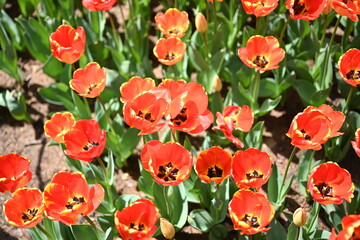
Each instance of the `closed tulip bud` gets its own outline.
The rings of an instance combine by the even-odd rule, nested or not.
[[[333,0],[326,0],[325,8],[324,9],[322,13],[327,14],[329,14],[332,10],[332,3],[331,5],[332,1]]]
[[[305,225],[307,219],[305,210],[303,208],[300,208],[296,209],[293,215],[293,221],[296,226],[300,227]]]
[[[222,84],[221,80],[218,75],[215,75],[213,82],[213,90],[219,92],[220,92],[222,88]]]
[[[163,235],[166,239],[172,239],[174,237],[175,233],[175,229],[173,225],[168,221],[164,218],[160,218],[160,228]]]
[[[196,28],[198,32],[202,33],[206,32],[206,31],[208,27],[207,21],[203,14],[199,12],[196,16],[195,21]]]

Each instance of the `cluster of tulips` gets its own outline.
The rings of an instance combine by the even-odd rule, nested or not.
[[[227,140],[239,148],[245,148],[243,141],[238,136],[238,132],[250,132],[255,120],[257,101],[259,95],[260,73],[279,68],[279,63],[285,58],[285,51],[282,47],[282,37],[254,35],[238,51],[239,58],[247,67],[256,69],[257,76],[252,91],[252,106],[227,105],[222,112],[212,113],[208,108],[209,99],[205,89],[200,83],[176,79],[175,70],[173,79],[167,78],[157,85],[153,78],[132,77],[120,87],[123,120],[129,127],[139,129],[144,141],[140,157],[141,167],[151,175],[151,179],[165,189],[183,184],[192,175],[218,190],[225,181],[231,179],[237,188],[226,208],[235,230],[239,230],[241,234],[250,235],[268,231],[278,210],[261,189],[271,178],[274,162],[268,153],[252,148],[237,151],[233,154],[219,146],[210,146],[194,155],[181,141],[179,133],[198,134],[205,132],[215,122],[212,130],[222,132]],[[99,240],[103,237],[88,215],[99,207],[107,193],[99,182],[89,187],[84,174],[80,172],[58,172],[42,192],[38,189],[25,187],[33,175],[29,170],[30,160],[15,153],[0,156],[0,191],[14,193],[4,204],[5,219],[11,224],[23,228],[38,227],[48,238],[52,238],[39,223],[45,218],[69,225],[76,224],[79,215],[83,216],[93,228]],[[106,180],[108,170],[101,157],[105,150],[112,151],[106,142],[108,132],[94,119],[76,119],[71,112],[57,112],[45,123],[44,128],[47,137],[63,146],[65,155],[71,159],[82,160],[81,164],[91,164],[95,158],[99,162]],[[295,116],[286,134],[290,139],[294,149],[277,191],[284,199],[288,190],[286,183],[288,170],[297,150],[313,150],[313,155],[328,141],[343,134],[340,130],[347,118],[351,94],[342,113],[325,104],[318,107],[309,106]],[[160,224],[163,235],[170,240],[174,237],[175,229],[172,223],[163,218],[159,219],[163,210],[158,207],[152,196],[136,200],[113,212],[114,225],[122,239],[152,239]],[[316,203],[324,205],[334,204],[338,205],[353,198],[355,188],[349,172],[332,161],[315,165],[311,158],[306,173],[308,175],[306,189]],[[182,60],[186,52],[186,44],[181,41],[190,25],[188,14],[175,8],[170,8],[164,13],[160,13],[155,16],[156,25],[165,37],[158,40],[152,52],[161,64],[173,65]],[[320,0],[286,0],[286,6],[292,19],[315,20],[322,13],[329,13],[332,8],[340,15],[357,22],[360,11],[360,1]],[[74,70],[68,86],[80,96],[87,98],[97,98],[103,108],[110,132],[114,132],[112,119],[100,97],[106,86],[106,69],[96,62],[90,62],[85,67]],[[84,28],[80,26],[75,29],[69,25],[61,25],[49,37],[51,52],[56,59],[67,64],[75,64],[85,52],[86,36]],[[338,61],[339,74],[344,81],[352,86],[351,92],[360,84],[360,50],[353,48],[344,53]],[[328,239],[360,239],[360,215],[350,215],[342,218],[343,230],[337,233],[333,227]],[[270,14],[278,5],[278,0],[241,0],[245,12],[260,17]],[[108,11],[117,0],[82,0],[83,6],[91,11]],[[169,128],[171,132],[171,141],[162,141],[146,137],[164,128]],[[195,19],[195,25],[199,33],[206,33],[208,26],[205,17],[200,12]],[[301,209],[294,214],[293,220],[298,228],[306,224],[305,210]],[[351,143],[356,153],[360,156],[360,128]],[[207,45],[205,34],[202,38]],[[167,208],[169,200],[165,199]]]

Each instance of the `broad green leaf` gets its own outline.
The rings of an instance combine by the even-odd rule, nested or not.
[[[296,237],[298,233],[299,230],[300,232],[300,228],[298,227],[292,222],[289,227],[288,230],[288,234],[287,232],[286,240],[292,240],[297,239]],[[285,239],[285,238],[274,238],[277,239]],[[268,239],[270,240],[270,238]]]
[[[133,202],[134,202],[141,198],[140,197],[136,195],[130,194],[123,194],[116,199],[115,204],[116,209],[120,211],[124,208],[127,207]]]
[[[271,202],[276,203],[279,197],[279,193],[282,182],[282,177],[280,172],[275,162],[274,161],[272,173],[269,179],[268,184],[268,197],[270,201]]]
[[[90,225],[71,225],[71,230],[75,239],[76,240],[85,240],[83,239],[92,240],[98,240],[93,229]],[[99,231],[100,233],[100,230]]]
[[[28,122],[32,122],[33,121],[30,117],[28,113],[27,108],[25,97],[22,93],[16,90],[10,91],[7,90],[5,95],[6,105],[10,112],[13,118],[20,121],[24,120]]]
[[[286,239],[286,231],[282,225],[275,219],[270,223],[269,227],[271,227],[271,229],[267,231],[266,238],[268,240],[272,240],[277,239],[279,240]]]
[[[205,232],[209,231],[211,227],[215,225],[215,221],[207,211],[203,209],[195,209],[190,212],[188,217],[188,221],[191,226],[203,232]]]
[[[266,99],[262,104],[260,108],[257,113],[254,114],[257,116],[262,116],[266,114],[275,108],[279,103],[281,99],[281,96],[280,96],[275,99]]]
[[[227,235],[228,235],[227,228],[222,224],[218,224],[211,227],[209,233],[209,240],[219,240],[226,239]]]

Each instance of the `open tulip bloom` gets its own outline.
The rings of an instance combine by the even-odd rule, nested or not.
[[[287,0],[286,2],[286,6],[289,10],[291,18],[295,19],[310,20],[314,20],[320,16],[324,9],[325,8],[326,0]]]
[[[49,36],[50,42],[51,51],[54,57],[63,62],[70,64],[72,64],[80,59],[85,50],[86,36],[84,28],[80,26],[76,29],[69,25],[62,25],[57,28],[58,29]]]
[[[0,155],[0,192],[4,193],[9,192],[13,192],[20,188],[24,187],[32,178],[32,172],[29,170],[30,166],[30,160],[19,155],[15,153],[11,153],[4,155]]]
[[[106,11],[110,10],[113,6],[114,5],[115,5],[117,1],[115,0],[82,0],[82,5],[86,8],[91,11]]]
[[[37,225],[43,218],[44,208],[43,197],[42,193],[39,189],[31,188],[22,188],[17,190],[13,193],[12,198],[8,199],[3,205],[5,217],[8,222],[13,225],[23,228],[31,228]]]
[[[188,28],[190,23],[189,21],[187,12],[183,11],[179,11],[178,9],[174,8],[169,8],[171,9],[167,9],[165,13],[159,13],[155,16],[155,20],[156,24],[159,29],[167,38],[172,37],[176,37],[180,38],[184,36],[186,31]]]
[[[348,17],[350,19],[355,22],[358,22],[358,16],[356,15],[360,14],[360,1],[357,0],[353,1],[354,0],[349,1],[337,0],[332,0],[332,6],[333,8],[339,15]]]
[[[186,49],[186,44],[182,42],[180,38],[174,37],[172,37],[167,39],[163,38],[159,39],[156,44],[153,50],[153,52],[156,57],[160,63],[167,65],[173,65],[182,60],[184,56]]]
[[[257,17],[265,16],[271,13],[278,5],[279,0],[241,0],[242,4],[243,7],[247,14],[253,14]]]
[[[89,188],[84,175],[79,172],[69,173],[71,172],[60,172],[55,174],[50,184],[47,185],[44,190],[44,200],[46,213],[49,219],[61,222],[68,225],[75,224],[79,215],[85,216],[98,208],[103,199],[105,194],[104,190],[100,184],[95,184]]]
[[[342,79],[347,83],[354,87],[357,87],[360,83],[360,50],[354,48],[349,50],[340,57],[339,60],[338,64],[339,68],[339,73]]]
[[[337,236],[333,227],[332,232],[329,238],[329,240],[340,240],[359,239],[360,237],[360,214],[349,215],[342,218],[342,230],[340,231],[338,235]]]
[[[124,104],[128,101],[133,99],[139,95],[143,93],[151,90],[155,88],[155,82],[153,79],[149,78],[142,78],[138,76],[133,76],[135,77],[130,78],[127,82],[123,83],[120,88],[121,97],[120,99]]]
[[[51,119],[47,120],[44,125],[44,131],[47,137],[48,137],[56,142],[60,143],[64,143],[64,135],[72,128],[75,123],[75,120],[73,115],[69,112],[59,112],[54,114],[51,118]]]
[[[360,157],[360,128],[356,130],[355,135],[355,141],[351,141],[352,146],[358,156]]]

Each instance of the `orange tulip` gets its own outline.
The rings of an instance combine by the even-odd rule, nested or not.
[[[80,25],[76,30],[69,25],[62,25],[57,28],[58,29],[49,36],[51,51],[54,57],[63,62],[70,64],[72,64],[80,59],[85,50],[86,38],[85,31]]]
[[[271,36],[264,37],[259,35],[255,35],[250,38],[246,44],[246,47],[238,48],[238,55],[242,62],[249,67],[258,69],[260,71],[266,71],[278,68],[279,64],[285,56],[285,53],[284,49],[280,48],[278,40],[275,37]]]
[[[120,211],[117,210],[115,213],[115,224],[116,228],[123,240],[151,240],[153,235],[157,229],[157,225],[156,224],[159,218],[159,211],[151,200],[147,199],[140,199],[135,202],[131,203],[128,207],[126,207]]]
[[[124,117],[125,122],[131,127],[134,127],[142,131],[138,135],[150,134],[155,132],[161,129],[165,124],[165,122],[161,122],[161,120],[165,115],[167,111],[168,105],[167,101],[163,98],[157,98],[156,95],[150,92],[146,92],[139,95],[134,99],[126,102],[123,109]]]
[[[360,128],[358,128],[355,133],[355,141],[351,141],[351,143],[357,155],[360,157]]]
[[[35,188],[22,188],[17,190],[13,193],[12,198],[7,200],[3,205],[5,217],[6,221],[12,225],[17,226],[23,228],[31,228],[37,225],[43,218],[44,207],[43,200],[43,196],[40,190]]]
[[[66,147],[65,154],[70,157],[75,159],[82,160],[87,162],[91,162],[94,158],[100,156],[105,146],[106,140],[106,134],[105,130],[101,130],[97,121],[93,120],[78,120],[74,125],[72,129],[67,132],[64,136],[64,140]]]
[[[223,2],[223,0],[217,0],[217,2]],[[209,0],[207,1],[213,3],[213,0]]]
[[[206,19],[204,15],[201,12],[197,13],[197,14],[195,18],[195,24],[197,31],[201,33],[205,33],[206,32],[208,28],[208,24]]]
[[[330,138],[338,136],[343,134],[338,132],[342,125],[345,119],[344,114],[338,111],[334,111],[330,106],[324,104],[317,108],[311,106],[307,107],[303,112],[296,115],[291,124],[289,130],[286,135],[292,139],[291,144],[301,149],[309,149],[318,150],[322,149],[321,144],[325,143]]]
[[[115,5],[117,1],[115,0],[82,0],[82,5],[86,8],[91,11],[106,11],[110,10],[113,6],[114,5]]]
[[[325,205],[332,204],[342,204],[344,198],[347,202],[351,202],[351,198],[353,198],[354,186],[352,182],[350,173],[346,170],[340,167],[335,163],[331,162],[327,162],[320,165],[311,171],[308,182],[307,188],[314,200],[320,203]]]
[[[130,79],[126,82],[122,84],[120,88],[120,92],[122,96],[120,99],[123,103],[125,103],[130,100],[134,99],[137,96],[142,93],[150,90],[154,88],[155,86],[155,82],[153,79],[149,78],[144,78],[144,79],[138,76],[135,76]]]
[[[356,214],[358,215],[349,215],[342,218],[342,228],[344,229],[339,232],[338,236],[337,237],[334,228],[329,239],[330,240],[341,240],[360,239],[360,214]]]
[[[325,14],[329,14],[332,10],[333,9],[332,6],[332,0],[326,0],[325,7],[322,13]]]
[[[191,157],[190,152],[183,147],[179,144],[174,142],[168,142],[164,144],[157,140],[152,140],[145,144],[140,157],[144,168],[145,169],[150,172],[150,173],[154,178],[153,180],[165,186],[174,186],[179,184],[185,180],[189,177],[192,169],[192,161]]]
[[[164,39],[166,38],[162,38],[157,41],[157,42],[153,50],[154,55],[155,55],[159,62],[166,65],[173,65],[180,61],[181,61],[184,56],[186,49],[186,45],[179,39],[181,38],[172,38]]]
[[[212,130],[218,130],[222,131],[227,139],[238,147],[243,148],[244,144],[237,138],[233,134],[233,130],[237,129],[244,132],[249,132],[253,124],[254,120],[254,116],[251,108],[245,105],[241,107],[233,105],[225,107],[222,114],[217,111],[216,117],[217,117],[216,121],[218,126],[214,126]]]
[[[213,181],[217,184],[221,183],[224,180],[230,176],[231,171],[232,157],[230,153],[224,150],[220,147],[214,146],[209,149],[201,151],[198,156],[195,167],[198,176],[203,182],[209,183]]]
[[[179,11],[178,9],[174,8],[170,8],[165,13],[160,13],[156,14],[155,19],[156,24],[159,29],[167,38],[172,37],[176,37],[180,38],[184,36],[187,29],[188,29],[189,25],[189,21],[187,12],[183,11]]]
[[[349,18],[353,21],[356,22],[358,22],[358,16],[356,15],[360,14],[360,1],[356,0],[332,0],[332,6],[333,8],[339,15],[348,17]]]
[[[266,231],[270,229],[270,227],[267,227],[274,217],[275,212],[273,207],[270,203],[268,199],[262,194],[257,192],[253,192],[249,190],[245,190],[241,189],[236,192],[233,197],[229,204],[229,214],[232,221],[234,225],[234,230],[241,230],[241,234],[245,234],[250,235]]]
[[[167,89],[169,93],[171,100],[168,112],[167,119],[169,126],[173,129],[186,132],[193,134],[199,133],[205,130],[210,126],[213,121],[213,114],[207,109],[208,103],[208,97],[202,85],[198,83],[193,82],[187,83],[181,80],[175,81],[168,79],[162,82],[159,86],[160,89]]]
[[[7,192],[13,192],[20,188],[24,187],[32,178],[32,173],[29,169],[30,164],[30,160],[19,155],[15,153],[11,153],[4,155],[0,155],[0,192],[6,193]]]
[[[78,93],[78,95],[89,98],[94,98],[100,95],[103,90],[104,90],[106,82],[106,73],[105,68],[101,68],[99,64],[95,62],[87,64],[84,69],[77,69],[73,74],[73,79],[71,79],[69,83],[71,88]]]
[[[347,83],[355,87],[360,84],[360,50],[354,48],[349,50],[340,57],[338,63],[339,69],[339,73],[342,79]]]
[[[103,200],[105,192],[100,184],[95,184],[89,188],[84,175],[79,172],[69,173],[71,172],[59,172],[53,176],[51,183],[46,186],[44,192],[44,198],[45,210],[49,219],[61,222],[68,225],[75,224],[77,219],[78,215],[86,216],[97,208]]]
[[[271,158],[267,153],[253,148],[249,148],[244,151],[238,150],[233,157],[232,174],[235,182],[238,187],[242,189],[245,188],[252,188],[258,191],[268,180],[271,174],[272,170],[272,162]]]
[[[324,9],[325,8],[326,0],[287,0],[286,3],[286,8],[289,9],[290,15],[292,19],[313,20],[314,20],[320,16]]]
[[[243,7],[247,14],[254,14],[256,17],[265,16],[269,14],[278,6],[278,1],[280,0],[241,0],[242,4]]]
[[[67,132],[69,130],[72,128],[75,122],[74,116],[69,112],[59,112],[54,114],[51,118],[51,119],[47,120],[44,125],[44,129],[46,136],[55,141],[59,143],[64,143],[64,136]]]

